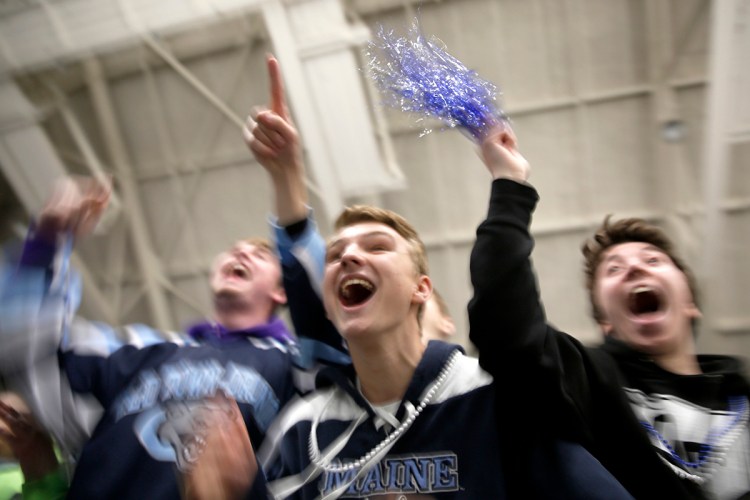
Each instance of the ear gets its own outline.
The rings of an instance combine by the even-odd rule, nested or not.
[[[287,303],[287,298],[284,287],[280,284],[271,294],[271,298],[276,304],[283,305]]]
[[[426,275],[420,275],[417,279],[417,281],[415,285],[415,289],[412,295],[412,303],[419,304],[425,304],[432,294],[432,284],[430,278]]]
[[[700,310],[694,302],[690,301],[688,305],[686,307],[686,311],[689,318],[693,319],[697,319],[702,317],[702,314]]]

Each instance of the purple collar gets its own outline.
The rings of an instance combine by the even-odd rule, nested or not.
[[[285,324],[280,318],[273,316],[269,322],[264,324],[246,329],[230,331],[220,324],[213,322],[202,322],[192,325],[187,331],[188,335],[196,341],[219,340],[229,339],[239,337],[272,338],[280,342],[294,341],[294,338],[287,328]]]

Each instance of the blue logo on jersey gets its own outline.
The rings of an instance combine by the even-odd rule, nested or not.
[[[123,392],[114,405],[116,419],[151,408],[161,403],[174,400],[180,401],[195,400],[212,396],[221,391],[238,402],[252,405],[253,414],[260,428],[266,429],[279,410],[279,402],[268,382],[256,371],[251,368],[230,363],[225,367],[215,360],[194,361],[182,360],[174,364],[164,365],[157,371],[152,369],[140,372],[138,378]]]
[[[251,368],[230,363],[225,367],[215,360],[192,361],[183,359],[179,362],[140,372],[138,377],[122,394],[113,406],[117,420],[134,413],[140,413],[134,423],[134,432],[144,447],[156,460],[175,461],[180,469],[197,454],[201,425],[207,412],[220,412],[230,414],[228,410],[215,403],[208,403],[203,400],[222,392],[240,403],[249,405],[256,423],[261,430],[265,430],[278,412],[280,403],[273,390],[265,379],[256,371]]]
[[[351,482],[343,495],[347,497],[354,497],[358,498],[391,493],[416,493],[425,494],[459,490],[457,456],[453,453],[401,457],[389,457],[376,464],[358,479],[352,482],[353,478],[358,474],[359,469],[336,473],[327,472],[321,480],[320,485],[321,494],[325,495]]]

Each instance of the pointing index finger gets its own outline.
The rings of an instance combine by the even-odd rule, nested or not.
[[[277,59],[270,54],[267,58],[267,63],[270,80],[271,100],[270,109],[282,117],[286,118],[286,105],[284,95],[284,90],[283,83],[279,66]]]

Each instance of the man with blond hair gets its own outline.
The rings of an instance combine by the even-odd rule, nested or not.
[[[272,481],[268,487],[275,498],[403,497],[454,498],[533,498],[554,491],[558,498],[626,498],[620,487],[583,448],[573,444],[551,441],[537,444],[533,436],[534,461],[525,464],[534,469],[539,481],[519,484],[505,473],[505,466],[514,460],[513,450],[505,448],[503,430],[496,425],[498,411],[502,411],[502,387],[458,346],[438,341],[422,343],[420,317],[432,291],[424,245],[413,227],[403,217],[391,211],[371,206],[356,206],[345,209],[335,222],[335,232],[324,246],[309,216],[299,140],[284,101],[278,63],[270,56],[271,98],[270,108],[257,111],[244,128],[245,140],[258,161],[267,169],[276,194],[277,238],[290,244],[287,254],[290,277],[285,279],[293,319],[297,309],[309,312],[296,317],[320,326],[322,319],[313,317],[322,302],[330,323],[323,328],[336,328],[346,340],[352,360],[352,366],[321,371],[317,390],[291,403],[276,420],[258,457]],[[294,322],[298,330],[311,326]]]
[[[79,454],[69,493],[69,498],[181,498],[180,473],[188,472],[204,448],[209,425],[234,429],[238,417],[253,446],[261,446],[269,425],[285,403],[301,389],[295,371],[302,366],[297,341],[275,312],[286,302],[279,260],[268,240],[256,239],[240,240],[215,258],[209,276],[214,308],[211,317],[190,327],[185,333],[162,332],[140,323],[119,328],[74,317],[81,293],[69,262],[72,241],[92,228],[109,198],[109,189],[94,181],[67,179],[61,183],[32,228],[18,268],[11,271],[2,289],[3,297],[13,297],[3,304],[1,334],[12,340],[33,333],[48,340],[36,346],[36,351],[47,348],[46,357],[60,360],[64,383],[75,393],[94,396],[104,412]],[[333,338],[327,348],[347,361],[340,338]],[[60,415],[58,421],[49,418],[45,423],[54,432],[69,415]],[[49,394],[61,388],[43,379],[40,384]],[[234,399],[240,409],[236,410],[223,397]],[[49,401],[37,401],[42,410]]]

